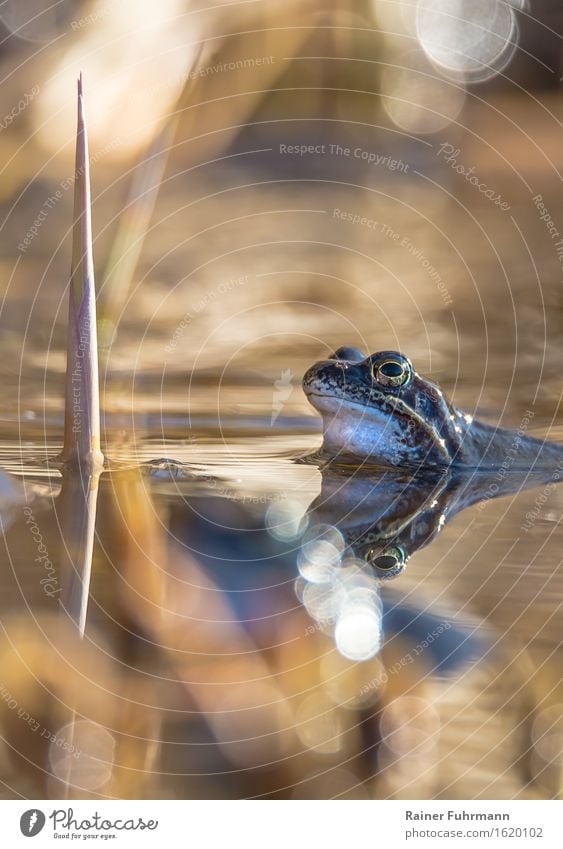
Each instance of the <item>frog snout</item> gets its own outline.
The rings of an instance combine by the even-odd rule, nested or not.
[[[313,364],[305,373],[303,377],[302,384],[303,388],[305,392],[312,389],[312,388],[316,383],[318,379],[318,364]]]
[[[303,378],[303,388],[306,393],[318,390],[325,389],[340,383],[339,378],[347,367],[345,362],[331,359],[314,364],[305,374]]]

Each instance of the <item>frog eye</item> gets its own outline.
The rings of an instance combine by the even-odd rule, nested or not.
[[[392,359],[388,359],[382,362],[376,363],[373,367],[373,376],[377,382],[384,386],[395,387],[404,385],[409,379],[411,375],[411,371],[408,363],[398,360]]]

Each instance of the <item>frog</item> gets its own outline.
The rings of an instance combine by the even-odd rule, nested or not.
[[[459,467],[486,470],[501,469],[505,471],[541,468],[563,474],[563,445],[530,436],[527,432],[535,411],[527,411],[518,430],[500,428],[478,420],[454,406],[446,397],[437,384],[417,372],[409,358],[400,352],[387,350],[368,355],[355,347],[340,347],[327,359],[316,363],[307,370],[303,378],[303,389],[308,400],[323,419],[323,443],[319,456],[336,462],[408,467]]]

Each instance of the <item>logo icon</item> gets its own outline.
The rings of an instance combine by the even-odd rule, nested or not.
[[[35,809],[31,809],[22,814],[20,821],[20,830],[24,836],[33,837],[39,834],[45,825],[46,819],[45,815],[41,810]]]
[[[281,377],[274,382],[274,388],[271,421],[271,426],[273,426],[282,410],[286,401],[288,400],[293,390],[292,380],[293,376],[289,368],[281,372]]]

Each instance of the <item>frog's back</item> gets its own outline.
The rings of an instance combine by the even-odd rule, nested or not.
[[[490,469],[521,470],[539,468],[558,470],[563,478],[563,444],[530,436],[523,430],[528,424],[524,424],[517,430],[509,430],[492,426],[474,419],[467,426],[458,451],[453,459],[453,464]],[[525,417],[524,422],[530,422]]]

